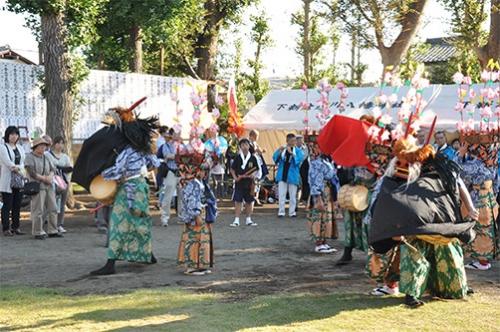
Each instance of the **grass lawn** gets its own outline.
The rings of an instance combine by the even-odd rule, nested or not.
[[[426,305],[418,309],[408,309],[401,305],[402,298],[377,298],[356,294],[330,294],[324,295],[302,294],[291,294],[259,297],[248,301],[232,302],[220,294],[203,294],[168,288],[132,291],[124,294],[79,296],[48,289],[8,287],[2,287],[0,294],[0,330],[13,331],[17,330],[58,331],[238,331],[383,331],[498,331],[500,324],[500,296],[498,290],[476,294],[467,300],[446,301],[442,300],[429,301]]]

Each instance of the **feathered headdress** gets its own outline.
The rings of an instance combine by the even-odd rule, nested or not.
[[[146,153],[151,153],[152,139],[155,134],[155,130],[159,128],[158,117],[150,117],[141,119],[135,114],[134,109],[147,99],[147,97],[143,97],[127,108],[121,107],[115,107],[108,110],[105,115],[103,123],[110,125],[113,125],[119,128],[130,143],[136,150]]]

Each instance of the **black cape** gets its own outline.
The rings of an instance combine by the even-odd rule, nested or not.
[[[384,253],[397,243],[390,238],[396,236],[427,235],[441,235],[447,237],[455,237],[460,238],[469,232],[474,225],[474,222],[463,222],[458,205],[458,191],[452,196],[445,188],[443,182],[437,172],[427,172],[422,175],[414,182],[408,185],[406,181],[400,179],[387,177],[383,181],[373,211],[369,234],[369,243],[377,253]]]
[[[98,175],[107,168],[112,166],[120,152],[124,150],[129,143],[129,141],[125,136],[120,129],[113,125],[104,127],[85,140],[74,166],[74,171],[72,177],[72,181],[80,185],[89,191],[90,184],[93,178]]]

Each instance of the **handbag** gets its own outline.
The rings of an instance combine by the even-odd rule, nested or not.
[[[16,189],[21,189],[25,186],[26,180],[26,179],[23,175],[16,172],[11,172],[11,188]]]
[[[36,181],[30,181],[26,183],[25,183],[24,187],[22,190],[23,195],[32,196],[37,195],[40,191],[40,182]],[[41,174],[43,175],[45,172],[45,154],[43,157],[43,169]],[[36,174],[36,164],[34,164],[35,172]]]
[[[53,181],[56,187],[56,193],[59,194],[60,194],[66,191],[68,187],[68,185],[62,176],[58,175],[56,175],[53,177]]]
[[[10,187],[14,189],[22,189],[24,186],[26,182],[26,178],[21,174],[17,172],[12,171],[11,174],[11,178]],[[8,145],[4,144],[8,153],[9,157],[9,158],[12,162],[16,162],[15,161],[11,155],[10,151],[7,146]]]
[[[31,196],[37,195],[40,191],[40,183],[36,181],[30,181],[26,183],[22,189],[22,192],[24,195]]]

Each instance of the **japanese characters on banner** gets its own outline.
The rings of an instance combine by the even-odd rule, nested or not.
[[[177,78],[151,75],[102,71],[91,71],[88,78],[81,85],[79,100],[83,102],[75,108],[76,121],[73,128],[73,136],[75,140],[81,140],[88,137],[100,127],[103,114],[110,108],[116,106],[129,106],[136,100],[144,96],[148,97],[147,101],[139,106],[136,112],[141,116],[159,116],[161,124],[172,126],[177,123],[173,119],[177,119],[182,126],[182,137],[189,137],[189,124],[192,119],[193,108],[191,97],[194,85],[205,85],[205,81],[198,81],[186,78]],[[4,130],[8,125],[26,126],[31,133],[38,129],[44,131],[46,119],[46,104],[41,92],[38,78],[43,72],[43,67],[22,64],[0,63],[0,132]],[[203,117],[211,119],[205,108],[201,110]],[[211,125],[211,121],[205,124],[207,128]],[[171,96],[176,95],[176,100]]]

